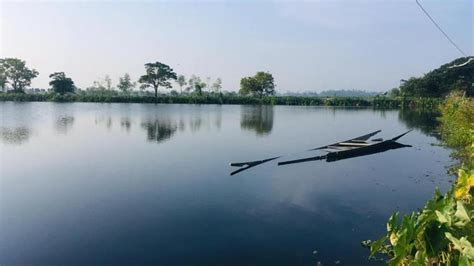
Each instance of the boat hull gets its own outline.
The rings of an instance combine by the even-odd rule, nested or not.
[[[406,145],[398,143],[392,140],[387,140],[379,143],[376,143],[372,145],[343,151],[331,152],[326,155],[326,161],[330,162],[339,160],[344,159],[351,158],[373,154],[383,152],[388,150],[401,148],[406,147],[411,147],[410,145]]]

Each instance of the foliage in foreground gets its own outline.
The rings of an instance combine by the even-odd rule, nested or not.
[[[444,196],[437,190],[433,199],[428,202],[422,210],[404,216],[400,221],[398,212],[392,215],[387,224],[387,234],[377,241],[365,241],[363,244],[370,248],[370,258],[381,256],[388,260],[388,265],[461,265],[470,266],[474,261],[474,172],[472,168],[474,141],[474,133],[472,121],[474,113],[471,100],[455,95],[451,95],[441,109],[442,113],[441,126],[444,141],[453,148],[462,149],[465,153],[463,160],[464,164],[458,171],[457,181]]]

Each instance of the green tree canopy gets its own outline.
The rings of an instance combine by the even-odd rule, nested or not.
[[[465,92],[469,97],[474,95],[473,89],[474,79],[474,60],[471,60],[468,64],[463,64],[469,61],[469,57],[462,57],[431,71],[420,77],[412,77],[407,80],[402,80],[402,84],[400,86],[400,91],[401,95],[409,96],[436,97],[445,96],[454,90],[459,90]]]
[[[76,88],[71,78],[67,77],[66,76],[64,72],[55,72],[48,76],[52,79],[49,83],[53,90],[54,91],[60,94],[66,94],[64,93],[74,92],[75,88]]]
[[[109,75],[105,75],[104,79],[105,89],[110,91],[113,90],[112,84],[112,80]]]
[[[140,77],[138,82],[142,84],[140,88],[145,88],[152,87],[155,92],[155,97],[158,97],[158,88],[159,86],[167,88],[171,88],[172,86],[169,80],[171,79],[176,80],[177,76],[173,69],[167,65],[159,62],[149,63],[145,64],[146,74]]]
[[[392,88],[388,93],[389,95],[393,97],[397,97],[400,96],[400,90],[397,88]]]
[[[1,91],[5,91],[6,90],[7,80],[6,74],[2,66],[0,64],[0,89]]]
[[[4,58],[0,60],[0,86],[4,89],[9,84],[14,92],[24,92],[25,88],[31,85],[31,80],[36,77],[40,74],[34,69],[30,69],[26,67],[25,61],[15,58]]]
[[[136,85],[136,83],[131,81],[131,78],[129,74],[125,72],[124,76],[119,78],[119,82],[117,86],[120,91],[125,94],[129,94],[133,89]]]
[[[212,84],[211,88],[212,88],[215,93],[216,91],[216,93],[220,91],[222,87],[222,80],[219,78],[217,78],[215,82]]]
[[[182,93],[182,88],[187,84],[186,79],[184,75],[179,75],[177,78],[177,82],[180,88],[180,93]]]
[[[267,95],[275,95],[275,87],[273,75],[269,73],[260,71],[262,72],[257,72],[255,76],[251,77],[245,77],[241,79],[239,93],[243,95],[250,95],[248,94],[257,95],[260,97]]]
[[[200,77],[193,75],[192,75],[188,82],[188,84],[192,90],[193,89],[198,95],[202,95],[202,90],[206,87],[206,83],[202,81]]]

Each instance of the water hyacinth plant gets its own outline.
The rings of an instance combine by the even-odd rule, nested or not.
[[[455,197],[452,190],[443,195],[436,190],[434,198],[427,202],[426,206],[419,212],[403,216],[400,223],[399,212],[392,215],[387,224],[387,234],[377,241],[366,241],[364,244],[370,247],[370,257],[374,259],[377,254],[382,254],[388,257],[388,265],[464,265],[469,266],[474,259],[474,249],[472,243],[474,243],[474,205],[469,201],[472,197],[472,193],[465,194],[459,198]],[[460,169],[462,175],[474,182],[474,173],[467,174],[465,169]],[[461,187],[462,191],[466,191],[468,187]]]
[[[433,199],[429,200],[421,210],[402,217],[401,222],[397,211],[389,218],[386,235],[375,241],[364,241],[363,245],[370,248],[370,258],[379,258],[387,261],[389,265],[456,265],[469,266],[474,264],[474,174],[472,161],[474,157],[474,132],[473,127],[474,111],[472,99],[467,99],[462,96],[454,94],[449,97],[441,108],[441,130],[443,134],[443,141],[449,146],[455,149],[454,156],[464,162],[457,172],[457,180],[450,190],[443,195],[436,189]]]

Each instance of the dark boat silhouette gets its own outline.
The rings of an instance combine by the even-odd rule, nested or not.
[[[278,165],[285,165],[320,160],[325,160],[329,162],[369,155],[406,147],[411,147],[411,145],[407,145],[396,142],[399,138],[401,138],[412,130],[408,131],[391,139],[386,140],[378,139],[368,140],[373,136],[382,131],[378,130],[362,136],[328,145],[310,149],[310,151],[319,150],[327,152],[325,155],[314,156],[293,160],[278,162]],[[237,167],[243,167],[231,173],[233,175],[261,164],[280,158],[282,156],[277,156],[271,158],[260,160],[236,163],[231,163],[230,166]]]

